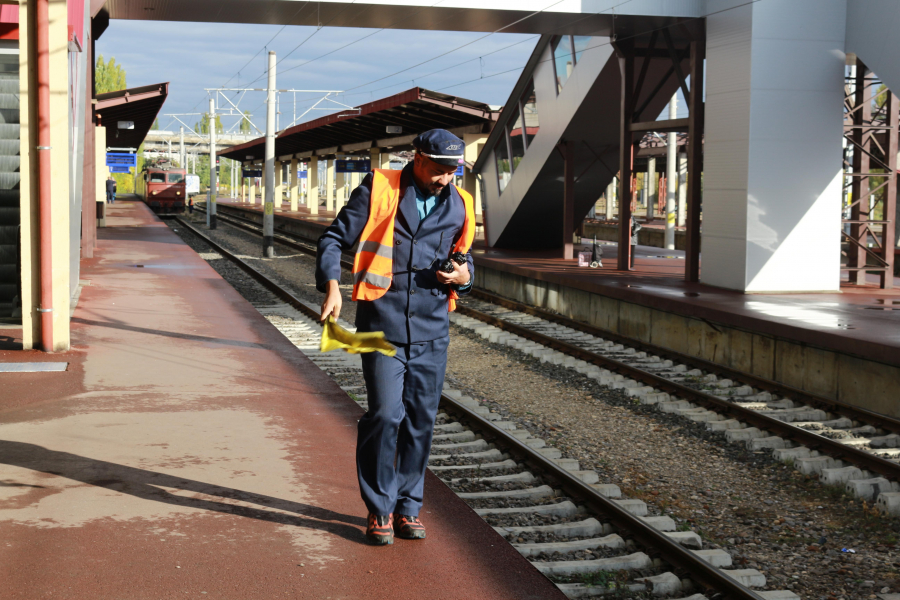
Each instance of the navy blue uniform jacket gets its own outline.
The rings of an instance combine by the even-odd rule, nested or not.
[[[393,261],[393,281],[387,292],[375,301],[358,301],[356,323],[359,332],[383,331],[387,339],[396,344],[405,344],[425,342],[447,336],[449,332],[448,303],[449,286],[439,283],[436,277],[436,268],[448,257],[461,233],[465,218],[464,201],[452,184],[441,191],[441,200],[420,223],[410,162],[401,175],[401,198],[395,222]],[[372,173],[351,194],[349,201],[318,241],[316,288],[325,293],[327,280],[341,280],[340,260],[342,251],[355,250],[369,216]],[[470,279],[474,278],[473,260],[470,253],[467,257]]]

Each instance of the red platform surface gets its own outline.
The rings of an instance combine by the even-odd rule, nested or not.
[[[157,599],[161,598],[470,599],[557,599],[565,597],[433,475],[427,474],[423,519],[430,538],[421,542],[398,541],[391,547],[371,547],[364,542],[365,509],[358,495],[354,455],[359,407],[142,204],[125,202],[109,207],[108,228],[100,230],[96,257],[83,265],[84,288],[73,319],[73,350],[64,354],[0,351],[0,361],[54,360],[70,363],[64,373],[0,374],[0,578],[3,598]]]
[[[684,281],[684,252],[645,246],[637,246],[635,269],[631,271],[617,271],[616,266],[617,245],[604,242],[603,268],[577,267],[577,261],[556,258],[558,251],[522,251],[487,248],[479,241],[473,251],[476,265],[582,290],[653,308],[803,343],[900,367],[900,278],[895,278],[894,290],[879,290],[874,284],[866,287],[843,285],[841,291],[833,293],[747,294],[702,284],[691,284]],[[324,229],[333,219],[333,213],[323,213],[313,218],[304,207],[299,212],[290,212],[286,203],[277,213],[279,217],[297,219],[316,224]],[[260,212],[261,206],[220,200],[223,205]]]

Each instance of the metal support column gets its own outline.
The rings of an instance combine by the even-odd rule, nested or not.
[[[325,183],[326,203],[326,212],[334,213],[335,172],[335,157],[327,158],[326,165]]]
[[[853,115],[853,127],[850,139],[853,149],[853,174],[851,188],[850,230],[851,242],[848,248],[848,266],[851,270],[849,276],[850,284],[865,284],[866,272],[862,268],[867,265],[867,251],[868,227],[865,222],[869,220],[869,205],[871,181],[869,177],[870,167],[870,156],[866,147],[872,132],[866,130],[865,126],[871,124],[871,88],[874,74],[869,72],[861,60],[857,59]]]
[[[299,201],[300,175],[299,160],[296,158],[292,158],[290,162],[290,212],[298,212]]]
[[[606,203],[605,218],[606,222],[610,222],[613,219],[616,191],[618,185],[616,176],[613,178],[606,189]]]
[[[683,152],[678,152],[678,195],[677,218],[677,227],[685,227],[686,222],[687,190],[687,154]]]
[[[343,172],[338,172],[335,168],[335,186],[334,209],[335,217],[341,210],[345,203],[346,193],[345,186],[347,178]]]
[[[274,169],[275,175],[274,193],[273,200],[276,209],[281,209],[283,201],[284,191],[283,187],[284,177],[284,164],[280,161],[276,160]]]
[[[267,110],[265,148],[265,186],[263,228],[263,257],[271,258],[275,257],[274,246],[274,199],[276,187],[275,182],[275,147],[276,125],[276,52],[270,51],[268,55],[268,71]]]
[[[209,167],[210,173],[209,196],[209,201],[207,205],[207,224],[209,229],[214,230],[217,228],[217,217],[216,204],[218,189],[218,175],[216,167],[216,113],[215,98],[210,98],[209,123]]]
[[[562,240],[563,254],[563,259],[570,259],[574,258],[573,237],[575,229],[575,187],[574,143],[570,141],[562,141],[559,146],[564,158],[564,188]]]
[[[677,132],[669,132],[667,136],[666,192],[664,245],[666,249],[675,249],[676,200],[676,195],[678,178],[677,169]],[[669,120],[677,119],[677,91],[672,97],[669,104]]]
[[[893,281],[895,265],[897,192],[898,188],[897,173],[898,151],[900,151],[900,137],[897,132],[900,127],[900,102],[898,96],[888,91],[888,96],[884,107],[887,112],[886,116],[887,120],[886,124],[890,128],[887,132],[888,142],[887,152],[888,172],[883,204],[883,218],[885,222],[882,227],[882,234],[881,238],[883,253],[883,258],[886,263],[886,269],[880,275],[880,288],[885,289],[893,288]]]
[[[617,50],[620,75],[620,116],[618,193],[619,215],[617,270],[624,271],[630,270],[631,237],[630,226],[632,212],[631,200],[632,196],[631,183],[632,179],[633,141],[634,136],[630,128],[633,120],[634,58],[631,43],[627,40],[617,44]]]
[[[310,215],[317,215],[319,212],[319,187],[318,174],[319,170],[318,165],[318,156],[314,155],[309,158],[307,165],[307,187],[306,202]]]
[[[689,111],[688,126],[688,135],[689,139],[687,189],[688,198],[686,230],[686,252],[685,277],[688,282],[700,282],[700,224],[702,187],[704,116],[703,87],[703,72],[705,53],[705,38],[690,42],[690,93],[687,99]]]

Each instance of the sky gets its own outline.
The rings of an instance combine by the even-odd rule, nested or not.
[[[536,43],[537,35],[337,28],[287,27],[260,25],[122,21],[113,20],[95,47],[107,62],[111,57],[126,70],[128,87],[170,82],[169,95],[161,113],[206,113],[210,100],[204,88],[229,87],[265,87],[267,49],[277,52],[278,89],[339,90],[347,92],[334,98],[352,107],[417,86],[494,105],[504,105]],[[254,124],[265,129],[265,92],[250,92],[239,102],[240,109],[252,111]],[[294,118],[293,94],[281,94],[280,128],[286,128]],[[323,94],[297,94],[296,115],[300,114]],[[170,117],[160,116],[160,129],[178,130],[179,124]],[[304,121],[330,113],[315,110],[305,116]],[[198,120],[197,116],[181,117],[191,126]],[[224,118],[223,123],[227,130],[237,118]]]

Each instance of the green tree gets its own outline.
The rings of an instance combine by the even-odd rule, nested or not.
[[[154,122],[152,126],[151,125],[151,130],[159,130],[159,121],[157,117]]]
[[[249,119],[252,115],[251,115],[250,111],[244,111],[244,115],[248,118],[241,120],[240,127],[240,134],[251,134],[251,125]]]
[[[195,126],[195,131],[200,134],[209,134],[209,112],[202,114],[200,121]],[[215,125],[217,134],[224,133],[224,129],[220,115],[216,115],[216,121]]]
[[[121,66],[116,64],[115,58],[111,58],[108,63],[104,61],[103,55],[98,55],[97,59],[95,81],[96,93],[100,94],[127,89],[126,76],[126,72]]]

